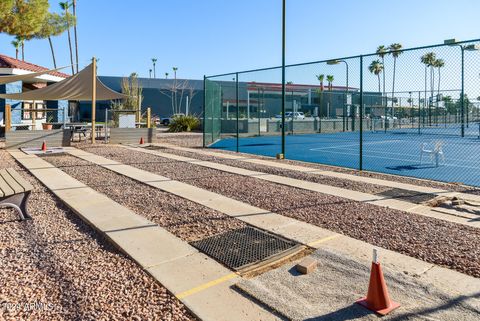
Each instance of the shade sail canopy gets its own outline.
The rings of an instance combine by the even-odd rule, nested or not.
[[[18,100],[92,100],[92,96],[93,88],[92,84],[93,74],[93,65],[91,64],[73,76],[56,83],[40,89],[14,94],[0,94],[0,98]],[[96,84],[96,100],[110,100],[127,98],[128,96],[117,92],[105,86],[97,77]]]
[[[65,67],[55,69],[42,71],[38,72],[34,72],[26,74],[18,75],[12,75],[0,76],[0,85],[18,81],[33,80],[36,78],[45,74],[49,74],[65,68]]]

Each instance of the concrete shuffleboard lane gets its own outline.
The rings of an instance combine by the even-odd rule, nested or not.
[[[146,171],[127,165],[81,150],[71,148],[67,150],[70,154],[146,184],[198,203],[215,210],[244,221],[249,224],[312,247],[329,249],[333,251],[343,253],[364,262],[368,266],[371,260],[372,245],[332,231],[258,208],[216,193],[211,192]],[[432,264],[390,250],[374,247],[380,249],[382,263],[384,267],[393,270],[415,275],[424,280],[434,283],[437,287],[453,293],[477,293],[480,286],[480,280],[455,271]]]
[[[123,252],[134,260],[153,277],[175,295],[198,317],[202,320],[239,320],[276,320],[280,319],[233,289],[232,285],[239,280],[239,276],[212,259],[197,251],[196,249],[159,226],[126,208],[102,194],[95,191],[44,160],[34,155],[28,155],[18,150],[9,150],[10,154],[24,167],[85,221],[107,238]],[[104,162],[105,167],[110,162]]]
[[[435,218],[459,224],[480,228],[480,221],[474,219],[474,217],[459,216],[436,211],[429,207],[401,200],[393,199],[380,195],[375,195],[346,189],[318,183],[277,175],[257,171],[249,170],[232,166],[209,161],[204,161],[193,158],[162,152],[158,150],[153,150],[129,146],[121,146],[125,148],[150,154],[182,162],[186,162],[205,167],[230,173],[259,179],[274,183],[339,197],[355,201],[367,203],[374,205],[403,211],[411,213]],[[233,159],[231,155],[227,155],[229,159]]]

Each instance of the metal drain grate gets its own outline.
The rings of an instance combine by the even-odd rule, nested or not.
[[[396,188],[393,188],[376,194],[376,195],[380,195],[392,198],[406,201],[418,204],[428,201],[436,197],[436,195],[434,194],[424,193],[408,190]]]
[[[191,242],[191,245],[220,262],[235,270],[240,270],[246,267],[260,262],[289,250],[297,247],[297,243],[282,238],[251,227],[244,227],[207,238],[199,241]]]

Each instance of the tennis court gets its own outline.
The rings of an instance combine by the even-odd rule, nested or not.
[[[364,170],[449,182],[456,182],[474,186],[480,186],[480,152],[479,123],[471,123],[469,127],[465,129],[465,137],[460,137],[460,128],[458,124],[439,125],[434,127],[420,129],[414,128],[395,129],[386,131],[363,131],[363,140],[362,165]],[[286,158],[296,160],[359,169],[360,163],[360,145],[359,132],[339,132],[333,133],[286,135]],[[258,136],[254,137],[239,138],[238,149],[241,152],[272,157],[281,152],[281,136]],[[237,138],[224,138],[210,146],[214,148],[233,151],[237,151]]]

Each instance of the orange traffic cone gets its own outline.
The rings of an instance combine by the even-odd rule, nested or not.
[[[140,145],[144,144],[144,139],[145,138],[141,137],[139,144],[142,144]]]
[[[43,141],[41,148],[42,151],[45,152],[47,151],[46,141]]]
[[[369,285],[367,297],[361,299],[355,302],[364,307],[377,313],[384,316],[401,305],[390,300],[386,284],[384,278],[380,263],[377,260],[377,252],[374,248],[373,256],[374,258],[372,264]]]

